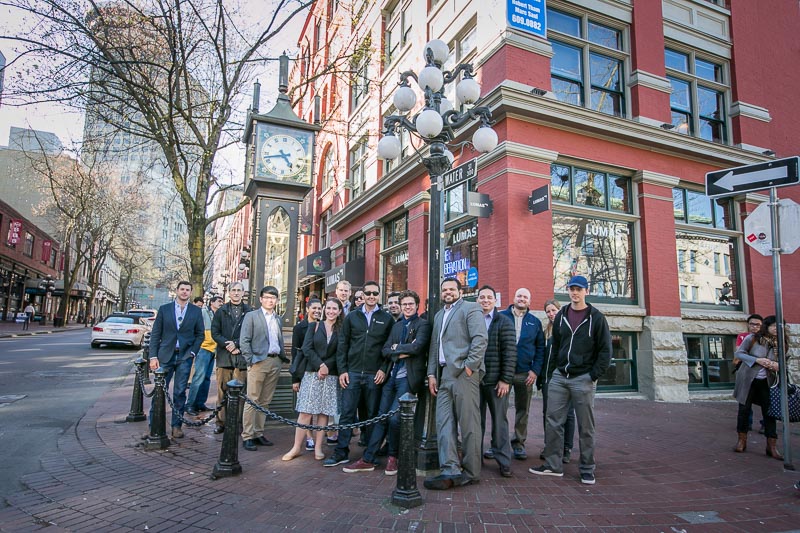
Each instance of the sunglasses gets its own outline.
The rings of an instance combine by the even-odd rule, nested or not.
[[[364,291],[364,293],[362,293],[366,296],[377,296],[379,295],[379,291]]]

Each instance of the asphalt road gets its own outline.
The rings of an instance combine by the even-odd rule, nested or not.
[[[136,357],[137,351],[131,348],[119,347],[90,349],[90,330],[82,329],[45,335],[0,339],[0,463],[2,470],[0,477],[0,501],[4,501],[5,497],[24,488],[19,480],[22,475],[40,471],[40,458],[43,454],[57,449],[58,437],[66,431],[71,431],[76,423],[105,391],[120,381],[130,368],[130,361]]]

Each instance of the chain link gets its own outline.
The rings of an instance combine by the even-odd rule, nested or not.
[[[139,382],[140,388],[144,397],[150,398],[154,396],[156,388],[155,384],[151,392],[147,393],[145,389],[145,383],[143,373],[139,371],[138,366],[136,371]]]
[[[204,418],[195,420],[189,420],[184,418],[182,414],[178,414],[177,416],[180,421],[190,427],[200,427],[206,424],[215,418],[219,412],[227,403],[227,396],[221,404],[212,411],[209,415]],[[165,397],[171,408],[174,413],[178,412],[174,405],[173,400],[165,389]]]
[[[338,424],[322,426],[307,424],[302,424],[296,421],[288,419],[260,406],[245,395],[243,394],[239,396],[249,405],[272,419],[297,428],[315,431],[336,431],[346,429],[352,429],[366,427],[389,419],[400,411],[399,407],[386,413],[371,419],[347,424]]]

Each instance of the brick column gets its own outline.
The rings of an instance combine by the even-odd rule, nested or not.
[[[365,240],[365,265],[364,278],[365,282],[371,280],[380,282],[380,274],[381,231],[383,227],[382,223],[378,221],[372,221],[363,227],[362,230]]]
[[[640,215],[641,247],[638,254],[643,265],[639,299],[647,311],[637,353],[637,362],[639,390],[653,400],[680,402],[689,402],[687,359],[682,333],[680,300],[675,242],[675,230],[672,188],[678,185],[679,178],[643,170],[636,173],[634,180],[639,186],[638,202]]]
[[[408,252],[409,256],[408,267],[408,289],[413,290],[421,296],[421,313],[424,308],[424,303],[427,293],[428,264],[427,249],[427,239],[429,226],[428,217],[428,211],[430,200],[430,195],[426,190],[417,194],[405,202],[404,206],[408,213]]]
[[[671,86],[665,76],[664,53],[665,45],[661,2],[636,2],[633,8],[631,30],[631,77],[628,83],[631,95],[631,109],[634,120],[655,125],[671,122],[670,101]]]

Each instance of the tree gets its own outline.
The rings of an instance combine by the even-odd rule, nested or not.
[[[26,13],[35,22],[26,34],[0,36],[21,43],[20,55],[13,62],[32,66],[21,75],[8,80],[9,101],[21,103],[57,101],[83,109],[91,109],[102,121],[121,131],[156,144],[179,198],[186,221],[188,239],[190,276],[197,294],[202,293],[206,229],[215,220],[234,213],[249,201],[244,198],[235,208],[208,214],[215,192],[230,187],[219,180],[222,173],[217,162],[218,151],[238,141],[243,125],[232,119],[259,63],[263,63],[270,44],[291,19],[308,8],[310,0],[273,0],[271,13],[261,27],[254,25],[241,8],[229,0],[119,0],[110,3],[92,0],[0,0],[0,4]]]

